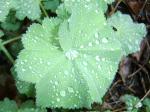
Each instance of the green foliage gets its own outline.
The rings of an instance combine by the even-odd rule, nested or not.
[[[56,10],[60,3],[59,4],[60,0],[44,0],[42,1],[44,6],[44,7],[46,10],[50,10],[54,12]]]
[[[6,17],[9,13],[10,10],[12,9],[16,10],[16,17],[21,20],[22,20],[27,16],[29,19],[34,20],[40,18],[41,12],[39,5],[40,1],[38,0],[1,0],[0,3],[0,21],[3,22],[5,21]]]
[[[16,84],[16,86],[20,94],[24,94],[28,96],[28,97],[32,97],[36,94],[35,93],[34,90],[35,92],[34,85],[35,84],[29,83],[28,83],[24,81],[19,80],[17,74],[14,70],[14,67],[13,69],[12,67],[11,72],[15,80]]]
[[[127,112],[138,112],[138,110],[141,106],[142,108],[142,102],[141,104],[140,99],[134,96],[130,95],[124,95],[121,99],[125,102],[127,110]]]
[[[30,100],[24,103],[19,107],[17,105],[15,101],[11,100],[10,100],[7,98],[5,98],[4,101],[0,101],[0,112],[46,112],[46,110],[45,109],[35,108],[33,101],[30,101]]]
[[[143,106],[144,104],[146,108],[146,112],[150,112],[150,99],[148,98],[146,98],[143,102]]]
[[[5,21],[8,15],[11,10],[16,11],[16,15],[15,15],[19,20],[23,20],[26,17],[32,20],[36,20],[40,18],[42,13],[40,7],[40,6],[45,8],[46,10],[50,10],[54,12],[57,8],[59,4],[60,1],[58,0],[1,0],[0,3],[0,22],[5,22],[5,24],[8,29],[10,26],[12,31],[12,25],[16,27],[17,25],[16,26],[12,24],[7,24],[9,20],[8,19],[6,23]],[[13,19],[12,17],[11,19]]]
[[[1,27],[5,30],[10,31],[17,31],[20,27],[21,26],[21,22],[17,21],[16,16],[15,18],[15,14],[16,13],[13,12],[9,13],[9,14],[5,20],[6,21],[1,23]]]
[[[125,54],[126,55],[135,51],[138,51],[139,49],[139,45],[142,39],[141,37],[144,37],[146,33],[146,29],[144,24],[140,24],[134,23],[130,16],[124,14],[124,15],[119,12],[118,12],[112,16],[112,17],[108,19],[108,23],[111,27],[116,28],[114,29],[118,31],[115,31],[115,35],[117,35],[114,37],[118,38],[118,39],[122,44],[122,46],[125,51],[124,55]]]
[[[16,17],[21,20],[22,20],[26,17],[27,17],[32,20],[34,20],[40,18],[41,12],[39,4],[40,4],[40,0],[17,0],[17,6],[16,10],[17,8]]]
[[[4,33],[1,29],[0,32],[0,37],[4,36]]]
[[[91,108],[91,104],[94,102],[102,103],[102,98],[108,89],[110,85],[113,80],[118,67],[119,60],[120,60],[122,55],[126,55],[129,53],[134,52],[138,50],[139,43],[142,38],[146,33],[145,27],[143,24],[139,24],[133,23],[129,15],[124,15],[119,12],[115,14],[110,18],[106,20],[104,13],[105,8],[101,7],[102,3],[106,5],[111,2],[98,1],[96,0],[64,0],[64,4],[61,5],[57,11],[58,17],[49,19],[47,18],[43,20],[42,24],[33,24],[29,27],[27,32],[23,36],[22,41],[24,48],[19,55],[15,66],[18,74],[18,78],[23,81],[35,84],[36,88],[36,102],[38,106],[45,107],[50,107],[54,108],[58,107],[69,108],[80,108],[84,107]],[[130,41],[135,41],[135,43],[130,44]],[[112,28],[114,27],[118,30],[116,31]],[[126,34],[128,30],[131,34]],[[124,20],[129,21],[125,24]],[[133,28],[130,30],[128,29]]]
[[[6,98],[5,97],[4,101],[0,101],[0,105],[1,109],[0,107],[0,112],[17,112],[17,106],[15,102],[16,101],[12,101]]]
[[[0,0],[0,22],[4,22],[6,18],[6,17],[9,13],[10,9],[14,9],[16,6],[15,0]]]

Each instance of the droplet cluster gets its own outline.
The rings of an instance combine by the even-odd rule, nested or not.
[[[117,17],[118,23],[116,24],[112,22],[114,17],[113,17],[108,20],[105,18],[103,10],[100,8],[101,4],[96,0],[65,0],[64,5],[69,14],[68,16],[69,18],[62,21],[58,21],[58,18],[54,19],[45,19],[42,24],[34,24],[30,26],[28,30],[24,36],[22,41],[25,49],[21,52],[17,60],[16,69],[18,73],[18,77],[22,80],[28,82],[35,83],[36,87],[36,99],[37,105],[44,107],[50,107],[54,108],[58,107],[69,108],[80,108],[84,107],[91,108],[91,104],[94,102],[102,103],[102,98],[108,89],[112,82],[118,67],[119,59],[120,61],[122,54],[126,55],[129,53],[137,50],[136,46],[138,45],[141,37],[145,34],[145,30],[141,31],[131,30],[129,35],[132,34],[135,36],[131,38],[126,38],[125,31],[122,24],[123,22],[119,22],[122,17]],[[129,18],[131,17],[125,15],[123,17],[129,20],[137,30],[141,25],[134,24]],[[52,38],[56,37],[58,38],[57,46],[55,46]],[[130,29],[129,22],[128,25],[125,24],[126,29]],[[136,45],[130,44],[128,43],[134,41]],[[116,31],[112,30],[114,26],[118,30]],[[109,2],[108,0],[105,3],[105,4]],[[54,20],[56,24],[53,24]]]

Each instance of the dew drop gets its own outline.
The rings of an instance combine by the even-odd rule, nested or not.
[[[64,74],[67,75],[70,73],[68,71],[64,71]]]
[[[47,62],[47,65],[50,65],[50,62]]]
[[[53,83],[56,85],[58,85],[58,82],[56,81]]]
[[[95,41],[95,42],[98,46],[100,44],[98,40]]]
[[[66,97],[66,92],[64,91],[60,91],[60,95],[64,97],[65,95]]]
[[[96,61],[100,61],[100,60],[99,56],[94,57],[96,58]]]
[[[102,41],[104,43],[108,43],[108,40],[105,38],[103,38]]]
[[[91,41],[88,45],[89,46],[91,47],[92,45]]]
[[[87,62],[83,61],[83,65],[86,66],[87,66]]]
[[[98,38],[99,36],[97,31],[94,36],[96,37],[94,38]]]
[[[106,61],[106,59],[104,58],[102,58],[102,61]]]
[[[57,102],[60,102],[60,98],[57,98]]]
[[[68,86],[68,90],[70,93],[74,93],[74,92],[73,88],[69,87]]]
[[[79,53],[75,50],[71,50],[71,49],[65,53],[65,55],[69,60],[73,60],[78,57]]]
[[[23,67],[22,70],[24,73],[26,71]]]
[[[85,47],[83,46],[82,44],[80,47],[81,49]]]

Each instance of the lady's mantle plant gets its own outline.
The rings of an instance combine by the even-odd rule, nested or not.
[[[146,29],[143,24],[139,24],[133,23],[132,19],[128,15],[124,15],[119,12],[115,13],[110,19],[106,20],[104,13],[106,7],[101,7],[103,3],[107,6],[106,2],[99,0],[64,0],[64,3],[60,7],[58,11],[58,17],[49,19],[50,18],[45,18],[42,24],[35,24],[31,25],[26,33],[23,37],[22,40],[24,48],[19,55],[15,65],[18,76],[20,80],[35,84],[36,88],[36,102],[38,106],[46,107],[50,107],[77,108],[85,107],[90,108],[93,102],[102,102],[102,98],[105,93],[108,89],[116,73],[119,61],[122,55],[126,55],[129,53],[137,51],[140,42],[142,38],[146,33]],[[112,30],[115,28],[117,30]]]

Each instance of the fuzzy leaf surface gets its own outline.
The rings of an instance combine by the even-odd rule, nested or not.
[[[76,1],[72,1],[64,0],[64,8],[70,13],[68,18],[62,21],[58,21],[58,18],[53,19],[58,24],[52,25],[54,23],[51,19],[45,19],[42,24],[34,24],[29,27],[28,31],[24,35],[22,40],[24,47],[17,59],[16,66],[16,70],[18,74],[19,79],[28,82],[35,83],[36,87],[36,102],[39,106],[44,107],[61,108],[59,107],[68,108],[83,108],[81,107],[91,108],[91,104],[94,102],[102,103],[102,98],[107,91],[113,80],[118,67],[119,61],[124,52],[129,53],[129,51],[125,46],[125,41],[121,40],[124,33],[118,36],[110,24],[114,20],[108,20],[111,22],[107,22],[103,10],[99,6],[97,0]],[[132,51],[135,46],[131,43]],[[52,41],[55,37],[58,42]],[[125,27],[129,29],[130,27],[125,24]],[[139,36],[138,41],[143,37]],[[141,33],[145,34],[145,31],[141,32]],[[135,28],[136,25],[132,24]],[[53,30],[56,33],[52,33]],[[126,38],[128,42],[129,38]],[[50,27],[51,25],[54,27]],[[139,33],[138,31],[135,32]]]

